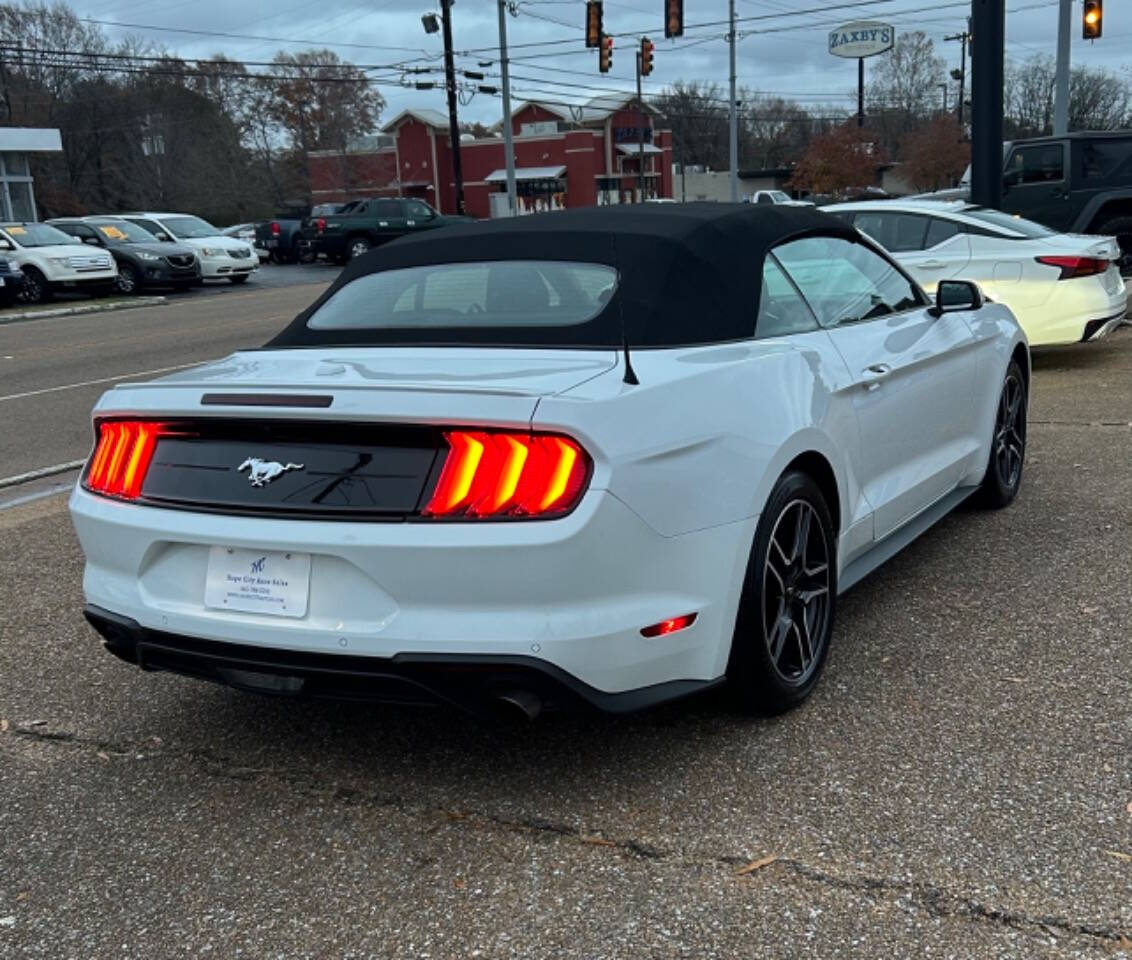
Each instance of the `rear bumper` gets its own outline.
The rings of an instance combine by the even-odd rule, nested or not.
[[[597,703],[597,694],[621,694],[676,681],[714,681],[725,673],[739,596],[757,517],[670,537],[660,535],[611,493],[591,489],[573,513],[559,520],[521,523],[410,523],[287,519],[211,514],[121,503],[87,493],[79,487],[71,498],[72,519],[86,557],[85,602],[135,624],[137,630],[251,648],[267,656],[311,655],[353,667],[359,658],[385,665],[429,657],[446,663],[471,657],[512,664],[520,661],[561,679],[562,673],[595,692],[582,698]],[[213,546],[310,553],[309,603],[303,617],[289,618],[214,609],[204,603],[209,550]],[[691,611],[699,614],[692,627],[663,637],[643,638],[641,628]]]
[[[1085,325],[1083,334],[1080,342],[1087,342],[1102,339],[1123,322],[1126,316],[1126,311],[1122,310],[1111,316],[1088,321]]]
[[[103,638],[106,650],[146,671],[163,671],[219,683],[254,692],[285,696],[409,704],[450,704],[476,713],[490,712],[502,697],[519,692],[536,697],[539,705],[555,709],[591,709],[609,713],[633,712],[709,689],[723,682],[678,680],[618,693],[601,692],[562,670],[535,657],[518,656],[401,654],[388,658],[355,657],[281,650],[205,640],[155,631],[93,605],[84,607],[84,616]]]

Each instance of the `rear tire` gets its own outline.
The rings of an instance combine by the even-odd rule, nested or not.
[[[368,239],[364,237],[352,237],[347,244],[347,259],[352,260],[364,255],[370,251],[372,245]]]
[[[1132,216],[1120,216],[1109,219],[1090,232],[1116,237],[1122,253],[1122,258],[1120,266],[1121,272],[1127,274],[1132,271]]]
[[[989,462],[977,496],[981,505],[989,509],[1001,509],[1010,504],[1016,496],[1021,484],[1025,452],[1028,397],[1024,375],[1017,361],[1011,360],[1006,372],[996,411]]]
[[[727,672],[728,685],[738,706],[745,711],[770,716],[796,707],[809,695],[822,672],[832,634],[836,603],[836,538],[828,506],[815,480],[801,471],[789,471],[779,479],[763,510],[754,539],[743,586]]]

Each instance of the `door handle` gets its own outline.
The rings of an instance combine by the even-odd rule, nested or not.
[[[880,386],[880,382],[886,378],[892,371],[892,367],[884,363],[876,363],[865,368],[862,374],[862,383],[866,390],[871,391]]]
[[[921,267],[931,269],[940,269],[944,268],[948,265],[946,261],[938,260],[928,260],[930,261],[925,261],[920,264]]]

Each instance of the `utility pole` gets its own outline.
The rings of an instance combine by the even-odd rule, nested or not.
[[[1070,34],[1072,27],[1072,0],[1060,0],[1057,43],[1057,51],[1055,81],[1053,133],[1058,136],[1065,135],[1068,131],[1070,59],[1071,55]]]
[[[456,213],[461,214],[465,213],[459,132],[457,113],[457,96],[451,25],[451,10],[454,0],[440,0],[441,4],[445,70],[449,119],[450,137],[452,148],[453,170],[456,198]]]
[[[947,99],[948,85],[944,83],[939,84],[942,95],[942,114],[948,114]]]
[[[730,78],[729,135],[730,193],[731,202],[739,202],[738,180],[738,146],[736,52],[737,39],[736,32],[736,9],[735,0],[729,0],[729,32],[728,37],[730,49]]]
[[[959,85],[956,111],[958,124],[962,135],[964,119],[965,80],[966,76],[966,58],[970,34],[967,30],[962,32],[944,37],[944,41],[959,41],[961,45],[961,65],[958,71],[953,70],[951,74],[953,79],[957,80]]]
[[[507,0],[498,0],[499,38],[502,85],[503,131],[506,156],[506,184],[509,216],[514,217],[517,212],[516,182],[509,81],[509,66],[506,31],[506,16]]]
[[[864,126],[864,58],[858,58],[858,97],[857,124],[860,129]]]
[[[973,65],[972,88],[972,169],[971,200],[976,204],[996,209],[1001,206],[1003,182],[1003,96],[1005,29],[1005,0],[972,0]]]

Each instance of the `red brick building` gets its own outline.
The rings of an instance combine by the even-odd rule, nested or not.
[[[631,98],[616,103],[604,98],[576,108],[530,102],[520,105],[512,115],[518,207],[523,212],[641,201],[638,182],[642,112]],[[406,109],[383,128],[383,136],[368,138],[344,151],[316,151],[309,154],[313,203],[341,201],[364,196],[411,196],[423,199],[443,213],[455,212],[456,204],[447,116],[436,110]],[[460,141],[466,211],[471,215],[484,218],[506,214],[505,151],[501,133],[485,138]],[[671,132],[654,128],[657,113],[646,105],[644,115],[645,198],[673,196]]]

